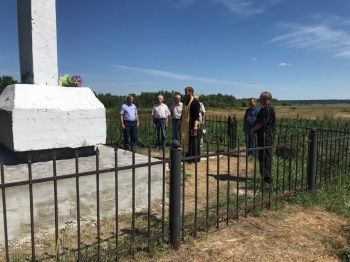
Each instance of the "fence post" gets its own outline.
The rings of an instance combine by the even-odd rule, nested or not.
[[[232,119],[230,115],[228,118],[228,136],[229,140],[228,142],[229,148],[232,148],[232,139],[233,141],[232,136]]]
[[[316,173],[316,169],[317,149],[317,131],[315,128],[311,128],[313,129],[310,129],[310,145],[308,155],[308,186],[309,190],[313,191],[315,189]]]
[[[235,149],[237,146],[237,125],[238,123],[237,118],[238,117],[234,116],[233,121],[233,128],[234,132],[233,139],[233,148]]]
[[[178,250],[180,245],[180,219],[181,187],[181,150],[179,141],[175,140],[172,143],[172,147],[170,151],[170,181],[169,218],[170,242],[174,250]]]

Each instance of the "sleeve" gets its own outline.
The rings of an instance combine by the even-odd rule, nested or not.
[[[263,107],[258,114],[256,119],[256,123],[258,124],[265,125],[263,124],[264,122],[263,120],[264,116],[264,112]]]
[[[258,123],[264,126],[267,126],[268,124],[271,120],[270,121],[271,115],[271,109],[272,111],[271,107],[263,107],[265,108],[261,108],[260,112],[258,113],[257,122]]]
[[[192,119],[193,119],[194,123],[194,125],[198,126],[199,122],[200,105],[198,101],[196,100],[194,100],[191,104],[190,114]]]

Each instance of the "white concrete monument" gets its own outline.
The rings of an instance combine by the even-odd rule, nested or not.
[[[57,45],[56,20],[56,0],[17,0],[18,20],[18,29],[19,51],[20,61],[21,83],[24,84],[49,85],[58,85]]]
[[[10,85],[0,90],[0,143],[4,145],[13,151],[21,152],[35,150],[43,150],[56,148],[77,148],[106,143],[106,127],[105,108],[88,87],[58,87],[57,47],[56,24],[56,0],[17,0],[18,11],[19,47],[20,60],[21,84]]]

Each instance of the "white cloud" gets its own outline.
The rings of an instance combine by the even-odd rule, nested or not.
[[[283,1],[284,0],[263,0],[265,1],[257,0],[248,0],[250,1],[244,0],[214,0],[214,1],[222,4],[227,7],[230,11],[235,13],[248,16],[251,15],[259,14],[263,13],[270,7],[279,3]]]
[[[280,65],[278,66],[292,66],[292,64],[291,63],[287,63],[283,62],[278,64]]]
[[[285,46],[297,49],[310,49],[330,53],[338,57],[343,57],[350,58],[350,33],[343,28],[344,24],[348,24],[348,20],[344,20],[344,23],[340,23],[340,18],[338,17],[327,16],[327,19],[321,20],[319,16],[313,16],[313,20],[317,17],[317,23],[313,21],[313,24],[296,24],[292,23],[286,24],[280,24],[284,32],[286,32],[270,40],[269,43],[280,43]]]
[[[348,51],[341,52],[335,55],[337,57],[341,57],[350,58],[350,50]]]
[[[257,61],[257,58],[253,58],[252,60],[253,62]]]
[[[198,81],[211,83],[228,84],[230,85],[241,86],[258,87],[258,85],[246,83],[237,82],[220,80],[203,77],[199,77],[191,75],[174,73],[165,71],[150,69],[138,68],[121,65],[115,65],[116,68],[124,70],[132,71],[139,74],[144,74],[159,77],[168,78],[183,81]]]

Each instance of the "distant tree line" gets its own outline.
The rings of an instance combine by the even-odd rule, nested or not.
[[[236,99],[236,97],[232,95],[224,95],[219,93],[217,94],[213,94],[207,95],[199,94],[199,98],[201,102],[203,102],[206,107],[211,108],[230,108],[235,107],[248,106],[248,99]],[[157,103],[157,99],[158,95],[163,95],[164,99],[164,103],[170,106],[174,101],[174,97],[179,94],[183,98],[180,100],[184,101],[184,95],[178,92],[174,91],[160,91],[158,92],[142,92],[138,95],[131,93],[134,98],[134,102],[138,107],[143,108],[148,108],[153,107],[153,105]],[[125,101],[126,97],[124,96],[113,95],[109,93],[105,94],[100,93],[95,95],[104,105],[107,108],[111,108],[120,107]]]
[[[239,99],[232,95],[224,95],[219,93],[217,94],[211,94],[209,95],[199,94],[199,99],[204,104],[206,108],[224,108],[245,107],[249,107],[249,98],[245,98]],[[137,107],[144,108],[148,108],[153,107],[153,105],[157,103],[157,98],[159,94],[163,95],[164,99],[164,103],[170,107],[174,100],[174,95],[180,94],[182,98],[181,100],[184,101],[184,95],[179,93],[175,91],[160,91],[158,92],[143,92],[139,95],[131,93],[134,98],[134,102]],[[350,99],[320,100],[278,100],[273,98],[272,103],[277,106],[290,106],[320,104],[350,104]],[[106,108],[118,108],[125,102],[126,96],[113,95],[109,93],[105,94],[98,93],[100,94],[96,94],[97,98],[103,103]]]
[[[245,107],[249,107],[248,98],[237,99],[234,95],[226,95],[219,93],[217,94],[209,94],[211,95],[198,94],[201,102],[203,102],[206,108],[222,108]],[[173,103],[175,95],[180,94],[182,97],[182,101],[184,101],[184,95],[176,91],[160,91],[158,92],[141,92],[140,96],[133,93],[129,93],[134,97],[134,103],[140,108],[148,108],[153,107],[153,105],[157,103],[157,98],[159,94],[163,95],[165,103],[169,106]],[[291,106],[300,105],[325,104],[350,104],[350,100],[349,99],[309,100],[282,100],[272,99],[272,103],[277,106]],[[109,93],[104,94],[102,93],[95,94],[96,96],[106,108],[114,108],[119,109],[122,104],[125,103],[126,96],[116,95]],[[5,87],[9,85],[18,83],[13,77],[4,75],[0,79],[0,87]]]

